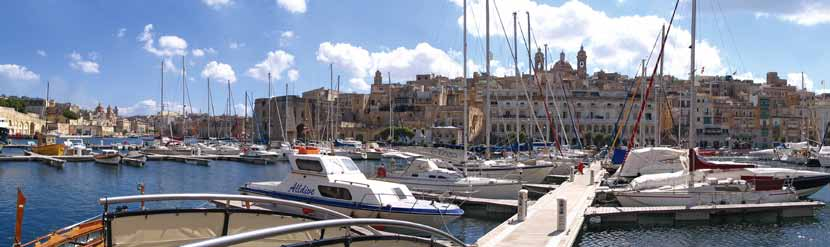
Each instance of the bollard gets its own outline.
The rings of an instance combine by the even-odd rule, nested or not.
[[[518,191],[518,202],[517,217],[516,221],[518,222],[522,222],[526,219],[527,215],[528,201],[528,190],[524,189],[522,189]]]
[[[566,200],[562,198],[558,198],[557,200],[556,221],[556,231],[564,231],[566,230],[567,222],[567,202]]]
[[[589,170],[589,179],[587,183],[588,186],[592,185],[594,182],[595,171],[593,170]]]
[[[573,168],[571,168],[571,171],[568,178],[568,182],[574,182],[575,178],[575,176]]]

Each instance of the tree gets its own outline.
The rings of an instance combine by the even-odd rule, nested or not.
[[[80,118],[79,114],[72,111],[68,109],[65,109],[62,113],[63,116],[68,119],[75,120],[79,119]]]
[[[401,142],[404,137],[407,139],[412,139],[415,135],[413,130],[409,128],[405,127],[395,127],[393,128],[394,132],[394,141],[392,142]],[[374,139],[377,140],[388,140],[390,135],[390,128],[385,128],[385,129],[376,135]]]

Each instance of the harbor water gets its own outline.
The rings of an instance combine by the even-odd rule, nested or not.
[[[272,165],[257,165],[225,161],[212,161],[209,167],[191,165],[168,161],[150,161],[142,168],[123,166],[117,167],[89,162],[67,163],[63,169],[58,169],[35,162],[0,162],[0,218],[4,223],[0,224],[0,246],[12,246],[14,228],[16,188],[20,186],[27,198],[23,228],[23,240],[27,241],[57,229],[100,214],[102,207],[96,202],[101,197],[138,194],[137,185],[143,182],[147,193],[221,193],[238,194],[238,187],[249,181],[282,180],[290,170],[287,163]],[[741,219],[730,220],[716,224],[709,223],[660,226],[633,226],[605,227],[601,229],[585,228],[577,242],[577,246],[826,246],[830,241],[830,207],[825,207],[816,212],[815,218],[794,219],[778,223],[742,223],[753,220]],[[506,219],[503,215],[496,216],[471,212],[458,220],[450,222],[443,228],[468,243],[472,243]],[[830,190],[826,187],[809,198],[830,203]],[[372,161],[357,161],[364,173],[371,174],[379,163]],[[823,171],[829,170],[771,163],[769,165]],[[3,154],[16,154],[22,151],[14,149],[5,149]],[[105,139],[104,144],[126,141],[123,139]],[[97,138],[90,143],[100,144]],[[134,140],[126,140],[133,144],[139,143]]]
[[[258,165],[226,161],[212,161],[208,167],[169,161],[148,161],[144,167],[121,166],[117,167],[90,162],[66,163],[63,169],[58,169],[36,162],[0,162],[0,218],[4,223],[0,224],[0,246],[11,246],[13,241],[15,213],[16,188],[20,187],[27,198],[23,228],[23,241],[29,241],[50,232],[100,214],[103,208],[97,203],[99,198],[110,196],[138,195],[137,184],[144,183],[146,193],[219,193],[238,194],[237,189],[246,182],[257,181],[282,180],[290,171],[287,163],[272,165]],[[478,216],[476,217],[464,217],[448,223],[445,229],[465,241],[473,242],[506,219],[504,216],[492,217]],[[356,161],[364,172],[374,171],[377,161]],[[4,154],[17,154],[22,152],[16,149],[4,149]]]

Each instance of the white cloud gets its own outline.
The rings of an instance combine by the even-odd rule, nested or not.
[[[811,91],[815,91],[814,84],[813,80],[805,73],[802,82],[802,73],[798,72],[794,72],[792,73],[788,73],[786,76],[787,84],[793,86],[794,86],[798,89],[806,88],[806,89]]]
[[[234,49],[242,48],[246,46],[246,44],[244,43],[234,41],[229,44],[229,48]]]
[[[290,42],[292,40],[295,38],[295,35],[293,31],[285,31],[281,33],[280,36],[279,42],[281,47],[287,46]]]
[[[201,74],[202,78],[210,78],[222,82],[230,81],[232,83],[237,80],[235,73],[233,69],[230,65],[217,62],[218,61],[212,61],[206,64]]]
[[[770,16],[770,14],[766,12],[755,12],[754,15],[756,19],[765,18]]]
[[[160,109],[158,104],[159,103],[152,99],[146,99],[129,106],[123,106],[119,107],[119,114],[125,116],[150,115],[157,114]]]
[[[305,13],[306,11],[306,0],[277,0],[278,5],[284,9],[292,13]]]
[[[778,17],[779,19],[805,26],[814,26],[814,25],[830,23],[830,5],[828,4],[816,1],[817,2],[803,2],[800,9],[798,11],[791,13],[780,14]]]
[[[231,0],[202,0],[203,3],[208,6],[216,10],[221,9],[225,7],[231,6],[233,3],[233,1]]]
[[[257,80],[266,81],[268,80],[268,73],[271,73],[272,79],[281,80],[283,72],[293,67],[294,63],[294,55],[293,55],[282,50],[277,50],[272,52],[268,52],[266,59],[255,65],[247,71],[247,75]],[[294,73],[289,71],[288,79],[292,78],[290,73]],[[295,76],[299,76],[298,71],[297,71]]]
[[[78,53],[73,51],[69,56],[70,60],[70,67],[74,69],[82,72],[88,74],[100,74],[99,65],[95,60],[97,59],[97,53],[91,52],[88,56],[90,60],[85,60],[82,55]]]
[[[27,68],[25,66],[21,66],[16,64],[0,64],[0,76],[7,78],[11,80],[39,80],[39,75],[31,71]]]
[[[201,57],[205,55],[205,54],[204,50],[200,49],[193,49],[191,52],[193,56],[197,57]]]
[[[162,36],[158,39],[159,47],[154,46],[155,40],[154,42],[153,24],[147,24],[144,28],[142,34],[138,36],[138,41],[144,42],[143,48],[147,51],[157,56],[163,56],[167,57],[181,55],[186,55],[188,45],[185,40],[177,36],[172,35]]]
[[[760,84],[762,84],[766,82],[766,78],[764,77],[757,77],[751,72],[746,72],[738,74],[737,74],[733,76],[735,79],[744,80],[753,80],[753,83]]]
[[[47,53],[43,50],[36,50],[36,52],[39,56],[46,57],[47,55]]]
[[[553,54],[557,54],[561,50],[565,51],[567,60],[574,66],[576,53],[582,44],[587,53],[589,71],[600,69],[628,74],[634,73],[642,59],[648,56],[663,24],[667,24],[668,20],[658,16],[624,16],[612,17],[579,1],[568,1],[558,6],[550,5],[529,0],[501,1],[499,7],[501,13],[510,13],[516,11],[523,14],[526,10],[533,10],[531,24],[534,28],[535,38],[539,45],[548,44]],[[690,33],[679,26],[673,26],[666,45],[665,71],[682,78],[688,77],[689,57]],[[698,40],[696,46],[696,65],[700,68],[705,67],[706,74],[723,74],[731,70],[721,63],[720,50],[705,40]],[[484,0],[475,0],[468,4],[468,11],[484,12]],[[484,22],[480,22],[475,26],[471,26],[469,31],[472,36],[483,36],[485,32]],[[491,18],[491,28],[501,26],[497,18]],[[495,31],[491,30],[491,35],[502,36],[502,30],[498,27]],[[512,25],[506,25],[506,32],[512,35]],[[551,64],[558,60],[558,56],[552,55]],[[459,17],[457,22],[461,25],[463,17]],[[456,0],[450,0],[457,4],[461,3]],[[656,60],[656,51],[652,61]],[[495,12],[493,5],[491,11]]]
[[[346,43],[335,43],[325,42],[320,44],[317,53],[317,60],[324,63],[332,63],[337,67],[345,70],[351,75],[350,84],[356,90],[365,90],[369,87],[366,81],[378,70],[382,71],[384,75],[388,72],[392,74],[393,80],[412,79],[418,74],[433,73],[453,78],[462,75],[462,67],[459,61],[454,60],[453,56],[442,50],[433,47],[427,43],[420,43],[414,48],[399,47],[392,50],[371,53],[366,49]]]
[[[117,33],[116,35],[119,39],[120,38],[124,37],[127,29],[125,28],[120,28]]]
[[[300,75],[299,76],[299,71],[295,69],[289,69],[287,72],[287,76],[290,81],[296,81],[298,80]]]

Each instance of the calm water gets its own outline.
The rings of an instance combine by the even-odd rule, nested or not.
[[[145,183],[146,193],[221,193],[238,194],[237,188],[248,181],[281,180],[287,175],[289,168],[287,164],[279,164],[266,166],[224,161],[212,161],[210,167],[195,166],[182,163],[162,161],[164,162],[148,162],[145,167],[139,168],[127,166],[115,167],[88,162],[74,163],[66,163],[64,169],[60,170],[35,162],[0,162],[0,246],[11,246],[13,239],[15,212],[16,187],[21,187],[27,199],[23,229],[23,240],[27,241],[57,229],[100,214],[102,207],[96,203],[99,198],[109,196],[138,195],[137,183]],[[460,238],[470,242],[474,241],[503,221],[502,217],[492,219],[466,217],[448,224],[449,231]],[[376,164],[372,162],[357,162],[363,171],[373,171]],[[5,154],[20,153],[17,149],[4,149]]]
[[[250,181],[279,180],[285,177],[288,171],[288,165],[264,166],[214,160],[209,168],[174,162],[150,162],[143,168],[124,166],[114,167],[92,163],[67,163],[62,171],[39,163],[23,162],[0,163],[0,238],[0,246],[10,246],[12,241],[16,187],[22,187],[28,199],[25,215],[23,236],[24,240],[30,240],[51,231],[77,222],[99,214],[102,209],[97,203],[97,199],[107,196],[136,195],[136,184],[144,182],[147,193],[225,193],[236,194],[239,186]],[[827,246],[830,241],[830,207],[825,207],[816,213],[815,218],[788,221],[782,224],[710,224],[676,227],[641,227],[633,226],[585,231],[578,241],[579,246]],[[473,242],[503,221],[503,216],[489,218],[466,217],[448,224],[449,232],[468,242]],[[830,190],[826,187],[814,195],[812,199],[830,202]],[[360,168],[366,172],[374,171],[375,162],[358,162]],[[13,149],[4,149],[5,154],[20,152]]]

